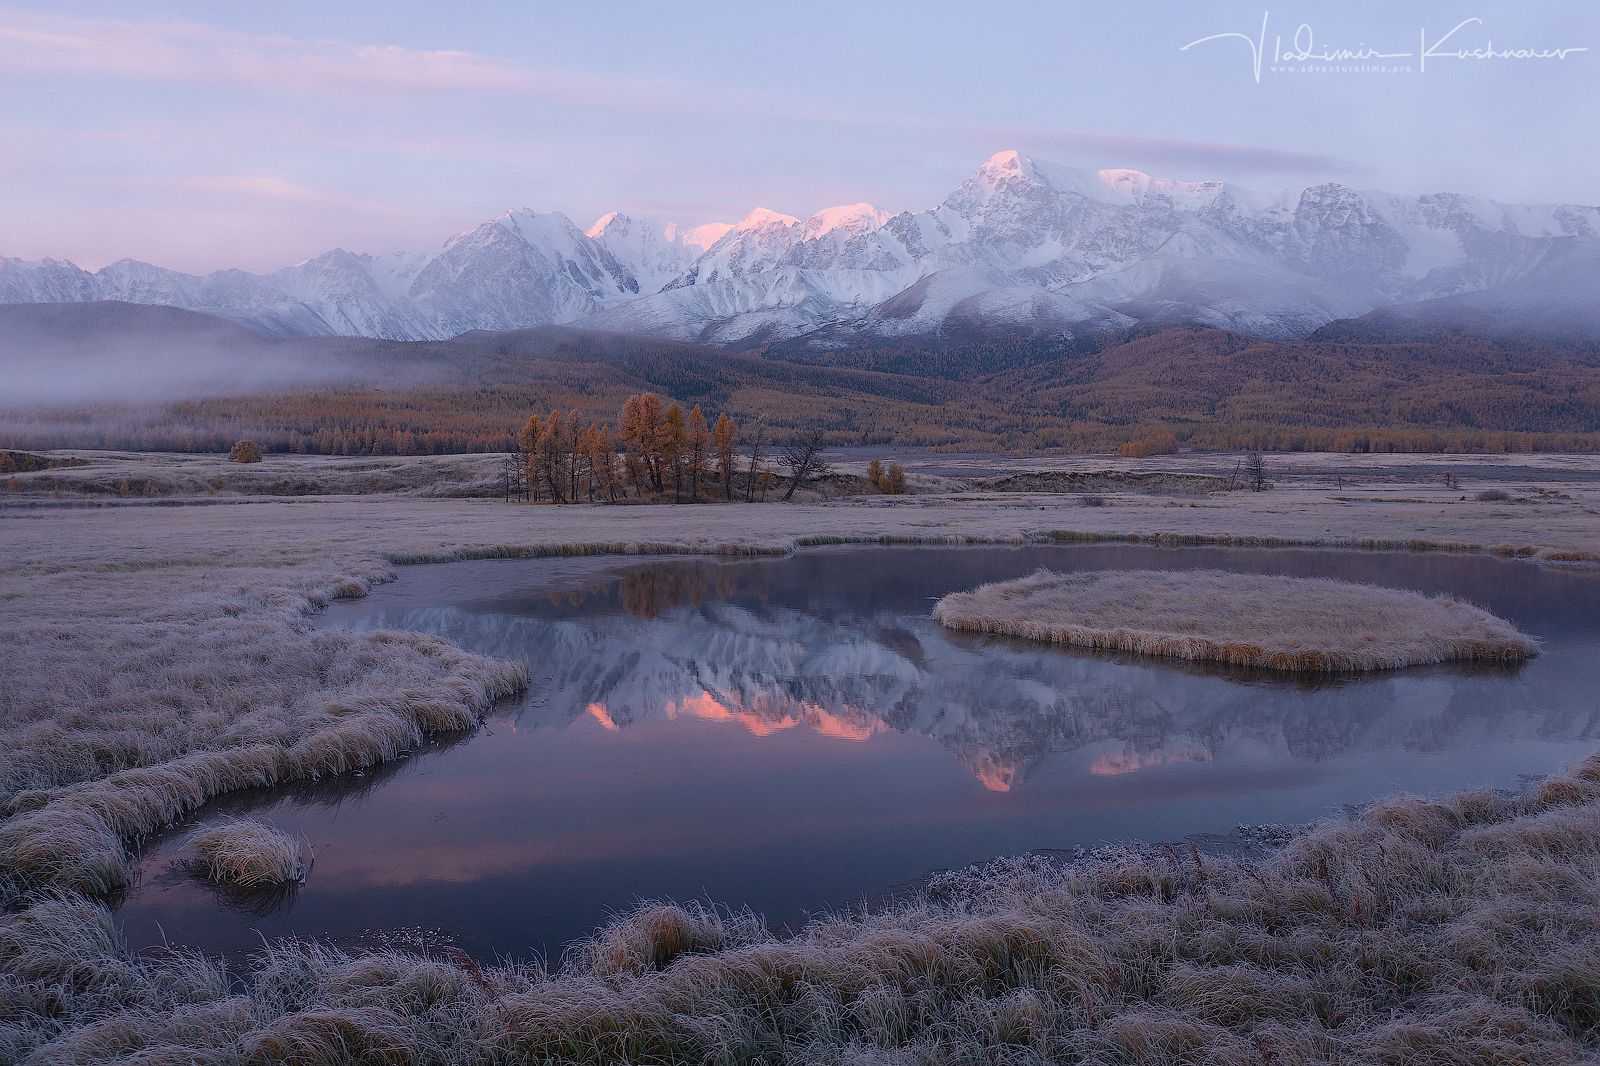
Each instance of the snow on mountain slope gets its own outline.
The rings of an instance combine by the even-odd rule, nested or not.
[[[798,218],[758,207],[729,229],[684,272],[667,284],[666,288],[673,289],[750,276],[777,266],[795,242],[799,223]]]
[[[578,319],[593,312],[606,302],[638,295],[638,281],[607,249],[578,230],[564,214],[512,211],[452,239],[417,275],[408,296],[446,337],[475,329],[499,330]]]
[[[799,335],[837,318],[863,314],[915,279],[915,273],[804,269],[786,265],[756,272],[749,276],[732,275],[712,283],[671,286],[652,296],[622,303],[584,319],[584,327],[662,336],[705,343],[740,346]]]
[[[892,217],[889,213],[865,202],[823,209],[803,222],[796,242],[817,241],[827,239],[836,246],[852,238],[868,233],[880,227]]]
[[[275,290],[313,312],[331,334],[364,336],[398,334],[419,337],[431,336],[429,324],[405,295],[407,287],[400,279],[408,265],[389,257],[381,266],[371,257],[338,249],[301,264],[275,272],[269,278]]]
[[[598,220],[584,235],[598,243],[629,271],[637,286],[637,295],[647,295],[660,291],[662,287],[689,267],[725,231],[719,230],[713,235],[683,229],[674,224],[663,225],[649,221],[637,220],[618,212],[611,212]]]
[[[273,280],[237,270],[226,270],[196,277],[125,258],[96,273],[100,299],[169,306],[223,315],[268,335],[310,335],[341,332],[320,314],[318,308],[279,289]],[[334,305],[340,302],[334,293],[321,302]]]
[[[69,262],[50,259],[30,261],[0,257],[0,303],[38,303],[75,302],[100,299],[96,276]]]
[[[1124,169],[1078,170],[1008,151],[993,155],[934,208],[892,214],[865,203],[826,208],[804,219],[758,207],[738,222],[687,228],[612,212],[582,232],[563,214],[515,210],[452,238],[440,248],[372,257],[338,250],[264,276],[229,270],[198,277],[125,259],[92,274],[64,261],[0,259],[0,303],[111,299],[217,313],[264,333],[362,335],[400,339],[444,338],[472,329],[496,330],[565,323],[742,346],[782,339],[835,348],[865,338],[993,329],[1091,334],[1139,323],[1200,322],[1273,338],[1300,337],[1330,321],[1398,304],[1417,309],[1492,306],[1494,321],[1517,322],[1545,314],[1573,316],[1580,334],[1594,329],[1583,307],[1600,302],[1600,277],[1586,267],[1600,248],[1600,207],[1572,205],[1520,206],[1446,193],[1407,197],[1331,184],[1260,192],[1221,182],[1171,180]]]
[[[1473,289],[1407,304],[1394,305],[1389,309],[1404,320],[1559,341],[1600,337],[1600,300],[1596,300],[1595,279],[1600,276],[1600,242],[1576,237],[1560,237],[1540,245],[1529,253],[1531,261],[1519,275],[1493,287]]]

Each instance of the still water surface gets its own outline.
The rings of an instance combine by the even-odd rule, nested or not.
[[[327,610],[320,625],[435,632],[477,652],[526,661],[533,687],[526,697],[498,706],[478,734],[444,741],[364,776],[220,800],[199,817],[247,811],[308,838],[317,857],[310,881],[285,903],[225,901],[173,869],[177,833],[155,842],[120,916],[133,946],[173,941],[231,953],[283,934],[342,937],[395,926],[441,929],[477,956],[550,954],[641,898],[701,899],[758,909],[778,926],[946,868],[1001,854],[1130,839],[1162,840],[1260,822],[1302,822],[1394,792],[1514,786],[1522,775],[1549,773],[1593,751],[1600,735],[1600,576],[1473,556],[1092,546],[1009,548],[852,548],[809,550],[781,559],[633,558],[474,561],[403,569],[401,581]],[[927,615],[942,594],[1044,567],[1063,568],[1208,568],[1342,578],[1463,596],[1540,638],[1544,654],[1519,667],[1447,666],[1317,680],[1051,647],[942,630]]]

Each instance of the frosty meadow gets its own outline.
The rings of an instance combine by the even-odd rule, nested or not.
[[[420,1059],[746,1061],[775,1046],[798,1058],[864,1057],[888,1042],[920,1057],[955,1058],[1002,1046],[1023,1057],[1173,1062],[1191,1053],[1256,1062],[1264,1043],[1294,1062],[1343,1055],[1396,1060],[1418,1045],[1531,1061],[1581,1061],[1593,1020],[1579,1005],[1595,944],[1582,923],[1549,922],[1554,903],[1595,875],[1584,769],[1529,791],[1395,802],[1316,830],[1261,860],[1139,849],[1104,853],[1078,864],[1005,863],[931,881],[905,901],[832,917],[775,941],[754,916],[661,905],[629,914],[545,969],[499,969],[435,947],[418,956],[288,944],[230,966],[192,951],[121,954],[109,909],[135,867],[123,843],[185,817],[216,793],[353,770],[415,749],[426,732],[472,725],[496,695],[527,684],[519,667],[461,653],[437,637],[307,629],[304,614],[335,596],[357,596],[424,560],[608,552],[782,553],[805,543],[900,540],[966,543],[1160,538],[1167,543],[1365,544],[1376,547],[1581,560],[1595,540],[1595,490],[1584,480],[1551,504],[1448,503],[1427,471],[1334,487],[1309,463],[1270,492],[1207,498],[1114,494],[1097,508],[1054,497],[868,497],[822,505],[753,507],[736,538],[707,527],[721,507],[568,508],[483,501],[331,497],[158,508],[10,507],[2,518],[15,545],[4,582],[10,643],[25,649],[7,696],[7,720],[25,723],[6,759],[8,1046],[53,1062],[201,1052],[239,1061],[403,1055]],[[1512,950],[1485,928],[1512,906],[1537,910],[1541,938]],[[1507,463],[1493,483],[1520,499],[1529,470]],[[102,650],[91,660],[74,651],[82,640]]]
[[[1600,209],[1592,118],[1600,8],[1570,2],[1476,13],[1357,0],[1308,15],[1219,3],[1113,6],[1039,0],[590,6],[542,3],[0,4],[0,419],[0,1066],[635,1064],[642,1066],[1582,1066],[1600,1051]]]

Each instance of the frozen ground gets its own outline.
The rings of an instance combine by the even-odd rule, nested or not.
[[[1099,1061],[1395,1061],[1434,1044],[1442,1017],[1466,1061],[1576,1061],[1593,1054],[1600,1015],[1600,935],[1568,912],[1600,887],[1593,765],[1553,797],[1400,807],[1350,828],[1329,827],[1273,870],[1138,869],[1005,887],[862,924],[823,924],[797,948],[768,946],[744,925],[669,910],[618,921],[564,981],[437,960],[426,967],[299,948],[277,952],[240,997],[210,963],[121,961],[99,903],[129,876],[123,845],[222,791],[353,769],[406,752],[426,732],[471,723],[495,695],[521,684],[516,671],[427,637],[312,632],[305,616],[333,596],[358,595],[406,562],[479,556],[641,551],[783,552],[805,542],[1118,538],[1498,551],[1570,566],[1600,561],[1600,464],[1592,457],[1474,458],[1368,457],[1349,469],[1295,456],[1270,459],[1271,492],[1170,496],[1110,492],[1094,507],[1073,496],[972,492],[789,505],[558,507],[389,495],[264,498],[218,491],[222,506],[92,506],[24,489],[0,497],[0,637],[7,645],[0,720],[11,724],[0,761],[0,891],[12,912],[0,921],[0,1060],[59,1036],[41,1061],[103,1061],[157,1047],[205,1049],[216,1061],[263,1061],[284,1053],[329,1062],[388,1047],[422,1059],[495,1053],[512,1062],[544,1053],[571,1060],[744,1061],[780,1045],[796,1058],[903,1061],[875,1046],[920,1048],[904,1061],[968,1057],[1006,1046],[1020,1062],[1087,1054]],[[450,462],[482,466],[484,459],[384,461],[412,493]],[[361,476],[357,460],[293,459],[312,480]],[[127,470],[214,462],[161,456],[126,458]],[[1151,470],[1161,461],[1091,461]],[[799,1019],[828,1016],[826,1031]]]
[[[364,495],[487,498],[503,495],[502,456],[481,454],[412,457],[268,455],[260,464],[234,464],[221,454],[153,453],[61,450],[26,453],[73,465],[0,476],[0,501],[43,498],[206,500],[225,501],[254,496]],[[1509,484],[1566,489],[1585,484],[1600,487],[1600,457],[1589,455],[1461,455],[1286,453],[1269,457],[1267,476],[1277,487],[1390,494],[1404,488],[1445,489],[1445,474],[1455,474],[1466,493]],[[829,453],[837,472],[857,479],[853,491],[866,491],[861,479],[871,458],[903,464],[913,493],[944,494],[982,491],[985,484],[1027,474],[1086,475],[1113,481],[1134,473],[1157,483],[1199,476],[1244,487],[1242,453],[1188,453],[1134,460],[1102,455],[1006,456],[934,453],[921,450],[836,449]]]

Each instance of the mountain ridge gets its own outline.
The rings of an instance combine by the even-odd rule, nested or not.
[[[264,275],[229,269],[195,276],[124,258],[93,273],[64,260],[0,259],[0,303],[112,300],[166,305],[221,315],[263,334],[356,336],[435,341],[466,332],[564,324],[737,348],[784,342],[827,351],[875,338],[931,336],[972,329],[1028,330],[1063,337],[1093,336],[1141,325],[1207,325],[1269,339],[1298,340],[1333,322],[1393,307],[1410,319],[1457,321],[1480,327],[1600,337],[1600,276],[1600,207],[1511,205],[1450,193],[1403,196],[1330,183],[1262,192],[1218,181],[1178,181],[1127,169],[1079,170],[1005,150],[990,157],[934,208],[892,214],[865,202],[821,209],[805,219],[758,207],[737,222],[688,227],[609,212],[584,231],[559,211],[509,210],[428,250],[374,256],[338,249]]]

